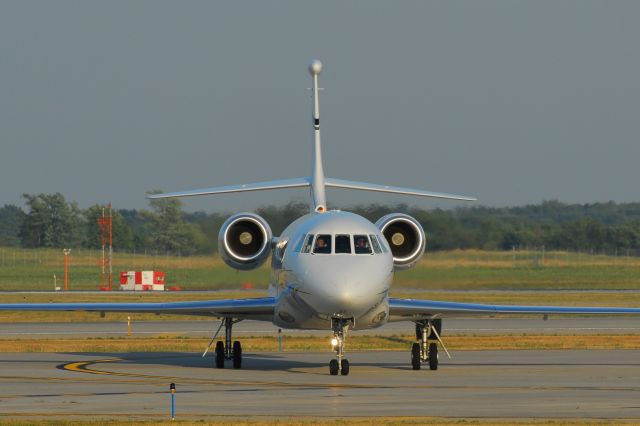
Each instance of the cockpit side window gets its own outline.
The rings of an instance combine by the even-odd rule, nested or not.
[[[335,235],[335,252],[336,254],[340,253],[344,253],[351,254],[351,239],[350,235]]]
[[[327,234],[319,234],[316,239],[313,253],[322,254],[331,254],[331,235]]]
[[[308,234],[304,234],[299,240],[295,247],[294,252],[298,252],[297,253],[301,252],[303,246],[305,242],[307,235]]]
[[[376,236],[376,235],[371,234],[370,237],[372,245],[374,252],[378,254],[382,253],[382,250],[379,242]]]
[[[301,250],[301,253],[310,253],[313,246],[313,242],[314,236],[313,234],[307,234],[304,240],[304,243]]]
[[[384,253],[388,253],[390,251],[387,241],[384,236],[381,236],[379,240],[378,240],[382,250]]]
[[[367,235],[354,235],[355,251],[356,254],[370,254],[372,253],[371,246],[368,239]]]

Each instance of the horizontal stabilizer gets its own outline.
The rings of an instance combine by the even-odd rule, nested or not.
[[[195,196],[202,195],[209,195],[231,193],[254,191],[289,188],[306,187],[310,185],[308,176],[300,178],[286,179],[245,184],[207,188],[167,193],[147,195],[147,198],[154,199]]]
[[[329,187],[382,192],[391,193],[420,196],[445,199],[471,201],[476,201],[476,198],[466,196],[442,193],[434,192],[423,190],[406,188],[352,181],[348,180],[329,178],[325,178],[325,185]]]

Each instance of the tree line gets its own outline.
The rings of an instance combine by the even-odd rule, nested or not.
[[[516,207],[461,207],[449,210],[439,209],[423,209],[405,205],[389,206],[373,204],[357,206],[348,209],[373,221],[391,212],[403,212],[415,217],[426,230],[429,250],[470,249],[504,250],[526,247],[545,247],[550,250],[567,250],[592,251],[612,253],[618,250],[637,251],[640,247],[640,203],[621,203],[567,204],[557,201],[546,201],[539,204]],[[184,212],[180,201],[176,199],[150,200],[149,209],[113,209],[114,250],[131,251],[180,255],[209,254],[217,251],[217,236],[220,226],[231,213]],[[47,247],[62,248],[97,248],[101,246],[101,229],[97,222],[104,206],[94,205],[82,210],[76,202],[68,202],[61,193],[49,194],[24,194],[25,208],[7,204],[0,208],[0,246],[31,248]],[[261,206],[255,212],[264,217],[277,235],[296,218],[308,212],[308,205],[301,203],[290,203],[283,206]]]

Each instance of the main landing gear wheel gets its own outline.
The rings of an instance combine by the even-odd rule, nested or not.
[[[238,341],[234,341],[233,346],[232,356],[233,358],[233,368],[236,369],[240,369],[242,365],[242,350],[241,343]]]
[[[429,366],[430,370],[437,370],[438,368],[438,346],[436,343],[433,343],[429,344],[429,350],[428,354]]]
[[[224,343],[221,341],[217,341],[215,348],[215,367],[220,369],[224,368],[225,356],[225,350]]]
[[[442,330],[442,319],[434,319],[432,320],[425,320],[415,321],[416,327],[416,342],[412,344],[411,353],[411,365],[414,370],[420,370],[423,363],[428,364],[430,370],[437,370],[439,361],[438,356],[438,342],[440,342],[445,352],[449,355],[445,346],[440,337]]]
[[[420,370],[421,366],[420,344],[416,343],[413,343],[411,353],[411,362],[413,370]]]
[[[336,376],[337,374],[338,376],[339,366],[337,359],[332,359],[329,364],[329,367],[330,375]]]
[[[238,322],[241,320],[234,320],[233,318],[225,317],[222,321],[219,328],[214,334],[208,346],[203,355],[205,356],[211,344],[217,336],[220,330],[224,325],[225,333],[225,341],[217,341],[215,347],[215,367],[220,369],[225,368],[225,360],[233,360],[233,368],[238,369],[242,367],[242,350],[241,343],[237,341],[232,342],[232,328],[233,324]]]
[[[341,362],[341,370],[340,368],[341,375],[345,376],[349,374],[349,361],[346,359],[342,359]]]

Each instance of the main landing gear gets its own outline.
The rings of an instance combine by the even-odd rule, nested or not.
[[[329,364],[329,370],[331,375],[338,375],[338,373],[344,376],[349,375],[349,361],[344,358],[344,345],[346,334],[351,323],[351,319],[336,318],[332,318],[332,328],[334,336],[332,340],[332,346],[336,354],[336,359],[331,360]]]
[[[202,356],[204,357],[223,326],[225,329],[225,341],[217,340],[214,353],[216,368],[225,368],[225,360],[232,360],[233,368],[236,369],[240,369],[242,365],[242,349],[240,341],[232,341],[232,325],[240,321],[235,319],[226,317],[223,320]]]
[[[411,355],[411,362],[413,370],[420,370],[422,363],[428,363],[430,370],[438,370],[438,341],[450,359],[450,356],[440,337],[442,330],[442,319],[435,319],[433,320],[425,320],[415,321],[416,327],[415,329],[417,342],[412,344]]]

